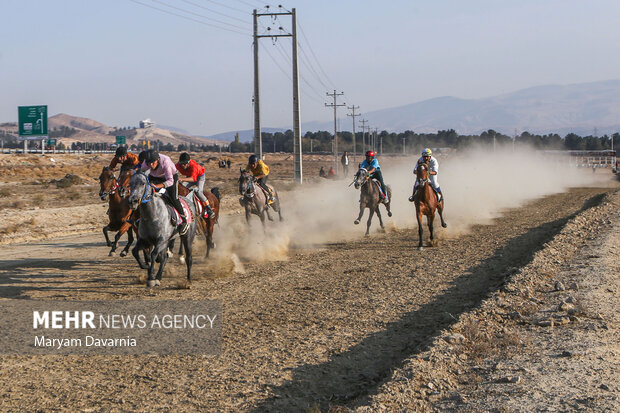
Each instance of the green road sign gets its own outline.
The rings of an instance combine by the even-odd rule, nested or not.
[[[50,146],[56,146],[57,143],[57,139],[48,139],[47,141],[47,145]]]
[[[47,105],[41,105],[39,106],[18,106],[18,113],[19,133],[20,137],[25,137],[48,136],[48,128]]]
[[[126,143],[126,136],[116,136],[116,144],[121,145],[125,145]]]

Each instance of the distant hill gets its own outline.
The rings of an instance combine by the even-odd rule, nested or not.
[[[364,118],[369,120],[370,125],[379,129],[398,132],[409,130],[420,132],[435,132],[439,130],[454,129],[460,134],[478,134],[486,130],[491,129],[510,135],[527,131],[541,134],[555,132],[562,134],[573,132],[583,136],[594,134],[596,129],[599,134],[620,132],[620,79],[597,82],[567,85],[548,85],[529,88],[506,94],[480,99],[462,99],[454,97],[440,97],[397,107],[363,113]],[[302,130],[331,130],[331,122],[307,122],[302,125]],[[342,126],[343,130],[351,130],[350,122],[344,122]]]

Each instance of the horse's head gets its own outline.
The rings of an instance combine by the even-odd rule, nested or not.
[[[254,193],[253,176],[251,172],[240,169],[239,186],[239,193],[245,197],[253,197]]]
[[[368,170],[364,168],[360,168],[356,174],[354,176],[354,180],[353,182],[356,189],[358,189],[366,183],[369,179],[369,175]]]
[[[133,210],[137,209],[141,202],[147,202],[152,199],[153,191],[148,179],[148,176],[142,172],[140,172],[133,175],[130,180],[130,195],[128,199],[130,206]]]
[[[428,163],[419,163],[416,169],[416,177],[419,183],[427,182],[429,174],[428,176],[428,174],[429,168]]]
[[[102,200],[106,200],[107,196],[114,193],[118,188],[118,183],[116,179],[113,171],[108,167],[104,167],[99,177],[100,184],[100,188],[99,195]]]
[[[121,174],[118,180],[119,190],[119,196],[124,197],[129,193],[130,189],[130,180],[134,172],[134,170],[133,169],[129,169],[127,170]]]

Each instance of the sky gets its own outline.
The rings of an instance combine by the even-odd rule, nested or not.
[[[333,109],[324,105],[334,100],[325,94],[338,92],[337,104],[354,105],[358,114],[444,96],[472,99],[487,97],[539,85],[583,83],[620,78],[619,27],[620,1],[610,0],[389,0],[381,2],[366,0],[283,0],[274,4],[251,0],[118,0],[96,1],[74,0],[4,0],[0,1],[0,115],[0,122],[16,122],[18,106],[47,105],[49,116],[60,113],[89,118],[111,126],[137,126],[139,121],[148,117],[157,124],[180,128],[197,136],[253,129],[253,73],[252,12],[285,12],[296,8],[298,28],[301,122],[333,120]],[[259,39],[261,126],[292,128],[292,88],[291,37]],[[274,33],[291,33],[291,17],[284,15],[275,20],[268,16],[259,17],[259,34]],[[337,108],[342,130],[352,121],[345,106]]]

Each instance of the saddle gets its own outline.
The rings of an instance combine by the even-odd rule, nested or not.
[[[263,192],[265,195],[266,201],[266,205],[269,205],[269,202],[268,202],[270,198],[274,198],[274,190],[272,186],[268,184],[265,184],[269,190],[269,193],[266,192],[264,188],[260,185],[256,184],[256,186],[260,188]]]

